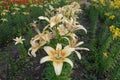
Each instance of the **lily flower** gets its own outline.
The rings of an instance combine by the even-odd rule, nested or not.
[[[51,33],[47,31],[43,31],[41,34],[39,30],[37,27],[38,26],[34,26],[35,29],[38,34],[30,40],[30,43],[32,47],[30,49],[29,47],[28,54],[29,55],[35,57],[36,57],[36,53],[39,48],[40,48],[48,42],[50,42],[51,37],[52,39],[52,34]]]
[[[67,34],[68,32],[67,28],[64,27],[64,25],[58,25],[60,26],[56,28],[58,29],[60,35],[62,36],[63,35]]]
[[[7,22],[9,21],[5,18],[1,18],[0,20],[3,22]]]
[[[86,34],[87,32],[87,30],[81,25],[77,23],[79,22],[76,22],[72,17],[70,20],[64,19],[65,24],[68,29],[68,30],[73,32],[73,31],[81,29],[85,31]]]
[[[54,16],[49,19],[46,17],[43,16],[37,17],[41,20],[47,20],[45,21],[49,22],[51,28],[55,26],[57,24],[61,22],[62,20],[63,15],[61,14],[57,14],[59,15]]]
[[[45,46],[44,49],[48,55],[48,56],[43,57],[40,61],[40,63],[43,63],[47,61],[53,61],[53,65],[56,75],[60,75],[62,70],[63,64],[63,62],[66,62],[70,64],[72,68],[73,66],[73,65],[72,61],[68,58],[67,58],[74,50],[74,48],[70,48],[69,46],[64,47],[64,49],[62,49],[62,45],[58,43],[55,50],[54,48],[53,50],[53,48],[49,46]]]
[[[79,50],[85,50],[89,51],[89,49],[88,48],[78,47],[84,43],[85,42],[81,41],[77,43],[77,39],[72,39],[74,40],[71,40],[69,44],[70,44],[70,47],[76,49],[74,51],[77,55],[80,60],[81,58],[80,52],[76,51]]]
[[[43,41],[40,40],[40,35],[36,35],[35,37],[30,40],[30,43],[32,47],[30,49],[29,47],[28,54],[29,55],[35,57],[36,57],[36,51],[47,42]]]
[[[21,35],[19,38],[17,37],[14,39],[12,40],[16,41],[15,44],[15,45],[19,43],[23,44],[23,41],[26,39],[22,39]]]

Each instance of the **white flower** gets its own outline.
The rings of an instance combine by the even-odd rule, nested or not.
[[[13,9],[17,11],[21,10],[19,9],[21,8],[14,7]]]
[[[43,57],[40,61],[40,63],[43,63],[47,61],[53,61],[53,64],[56,75],[60,75],[62,70],[63,64],[63,62],[66,62],[70,64],[72,68],[73,66],[73,65],[72,61],[68,58],[67,58],[74,50],[74,48],[70,48],[69,46],[64,47],[64,49],[62,49],[62,45],[61,44],[57,44],[56,49],[53,49],[53,48],[49,46],[45,46],[44,49],[48,55],[48,56]]]
[[[27,12],[23,12],[24,15],[29,15],[31,13]]]
[[[3,22],[7,22],[9,21],[5,18],[1,18],[0,20]]]
[[[16,41],[15,44],[15,45],[19,43],[23,44],[23,41],[26,39],[22,39],[21,35],[19,38],[17,37],[14,39],[12,40]]]
[[[26,6],[22,4],[22,5],[19,6],[22,8],[26,8]]]
[[[5,15],[10,11],[8,10],[4,10],[1,12],[1,16]]]

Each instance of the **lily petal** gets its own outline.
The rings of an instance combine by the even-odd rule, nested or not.
[[[55,22],[51,22],[50,25],[51,28],[57,24]]]
[[[74,52],[77,54],[77,55],[80,60],[81,58],[81,56],[79,52],[77,51]]]
[[[62,45],[58,43],[56,47],[56,50],[61,50],[62,49]]]
[[[44,56],[46,57],[43,57],[40,61],[41,64],[47,61],[51,61],[51,60],[49,56]]]
[[[87,35],[87,31],[82,25],[78,25],[78,29],[83,29]]]
[[[32,50],[32,46],[30,49],[29,47],[28,54],[28,55],[32,57],[32,54],[31,56],[30,51]]]
[[[58,74],[58,77],[61,73],[63,65],[63,63],[59,63],[53,62],[54,69],[57,76]]]
[[[73,63],[70,59],[66,58],[65,58],[64,62],[66,62],[70,64],[73,69]]]
[[[77,43],[75,47],[77,47],[83,44],[85,42],[82,41],[78,43]]]
[[[38,18],[38,19],[43,20],[45,20],[49,22],[49,19],[47,17],[41,16],[39,17]]]
[[[29,47],[28,54],[30,56],[36,57],[36,52],[38,49],[39,48],[34,49],[31,47],[30,49]]]
[[[39,49],[32,49],[31,53],[33,57],[36,57],[36,51]]]
[[[56,51],[51,47],[47,46],[46,46],[45,45],[44,49],[48,55],[53,54],[51,53]]]
[[[89,49],[87,48],[74,48],[77,50],[85,50],[89,51]]]
[[[69,56],[74,50],[75,52],[75,48],[71,48],[70,46],[66,46],[62,51],[64,53],[66,53],[65,57]]]

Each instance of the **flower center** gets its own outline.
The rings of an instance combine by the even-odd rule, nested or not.
[[[62,54],[62,50],[56,50],[54,56],[55,60],[61,60],[63,56]]]

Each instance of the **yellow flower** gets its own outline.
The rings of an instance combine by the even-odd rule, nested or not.
[[[110,26],[110,31],[114,31],[115,30],[115,26],[113,25]]]
[[[120,37],[120,29],[118,28],[117,27],[114,31],[113,38],[114,39],[118,37]]]
[[[108,53],[106,52],[104,52],[103,55],[103,57],[108,57]]]
[[[119,37],[120,37],[120,29],[115,27],[116,26],[112,25],[110,27],[110,31],[114,34],[112,35],[114,40],[116,38]]]
[[[115,17],[115,15],[111,15],[110,17],[109,15],[109,19],[113,20]]]
[[[100,2],[104,7],[105,3],[105,0],[100,0]]]
[[[53,48],[49,46],[45,46],[44,49],[48,55],[48,56],[43,57],[40,61],[40,63],[43,63],[47,61],[53,61],[53,64],[56,75],[60,75],[62,70],[63,64],[63,62],[66,62],[70,64],[72,68],[73,66],[73,65],[72,61],[68,58],[67,58],[74,50],[74,48],[70,48],[69,46],[64,47],[64,49],[62,49],[62,45],[61,44],[57,44],[56,49],[53,49]]]
[[[106,12],[105,15],[108,16],[111,14],[108,12]]]
[[[113,7],[115,8],[113,9],[119,9],[119,6],[117,5]]]
[[[19,43],[23,44],[23,41],[26,39],[22,39],[21,35],[19,38],[17,37],[14,39],[12,40],[16,41],[15,44],[15,45]]]

